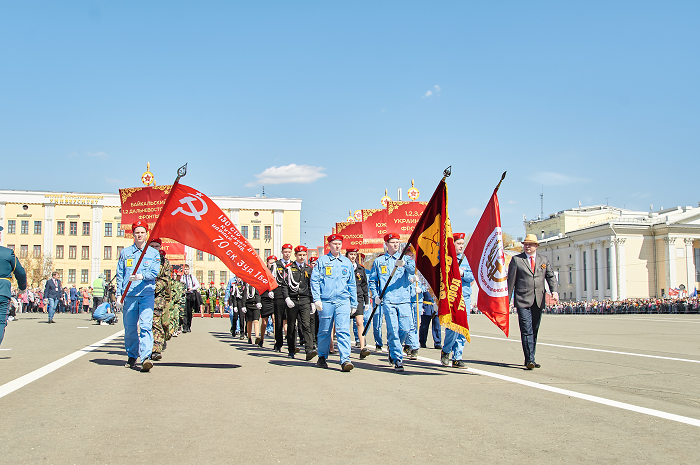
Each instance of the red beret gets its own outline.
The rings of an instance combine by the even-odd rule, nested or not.
[[[300,252],[307,252],[308,250],[308,248],[302,245],[298,245],[294,250],[295,253]]]
[[[282,250],[286,249],[290,249],[291,250],[293,248],[291,244],[283,244],[282,246]]]
[[[226,283],[222,282],[219,284],[223,285]]]
[[[400,239],[400,234],[394,232],[390,232],[384,235],[384,240],[385,242],[389,242],[392,239]]]
[[[308,260],[309,263],[315,263],[318,259],[318,257],[310,257]]]
[[[148,224],[140,219],[132,224],[132,233],[134,232],[137,227],[141,227],[145,228],[146,231],[148,231]]]
[[[157,252],[159,252],[161,256],[165,256],[166,255],[166,251],[163,249],[161,249]]]
[[[453,237],[454,240],[465,239],[465,233],[455,233],[454,232]]]
[[[150,243],[154,243],[154,242],[162,245],[162,240],[159,238],[155,238],[157,239],[153,239],[148,242]]]
[[[213,281],[211,281],[210,284],[215,284],[215,282]]]
[[[359,252],[359,248],[355,247],[351,248],[350,248],[346,250],[346,253],[353,252]]]
[[[267,257],[266,261],[267,261],[271,260],[269,259],[278,260],[278,258],[276,256],[272,255],[271,255]]]
[[[343,240],[343,236],[339,234],[330,234],[332,235],[328,236],[327,242],[329,243],[333,241],[338,240],[342,241]]]

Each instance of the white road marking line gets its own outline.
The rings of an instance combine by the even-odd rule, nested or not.
[[[77,327],[77,329],[90,329],[87,327]]]
[[[0,349],[0,351],[8,351],[13,349],[10,348],[6,348],[4,349]]]
[[[580,350],[626,355],[650,358],[696,363],[700,363],[700,360],[686,359],[651,355],[608,350],[590,348],[555,344],[538,342],[537,345],[542,345],[554,347],[566,348]],[[522,342],[519,340],[502,338],[470,334],[471,337],[491,339],[512,342]]]
[[[86,354],[110,342],[120,336],[124,335],[124,330],[122,330],[104,339],[68,355],[60,359],[55,361],[5,384],[0,387],[0,398],[1,398],[50,373],[60,368]]]
[[[523,385],[530,387],[597,403],[661,418],[686,424],[693,426],[700,427],[700,420],[694,418],[682,416],[626,403],[555,387],[543,384],[472,368],[468,368],[463,371],[469,371],[473,373]],[[418,359],[424,361],[443,366],[438,360],[418,356]]]

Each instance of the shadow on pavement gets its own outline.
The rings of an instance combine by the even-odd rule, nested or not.
[[[232,369],[239,368],[242,366],[235,364],[226,364],[204,363],[195,363],[173,362],[157,362],[153,365],[157,367],[169,367],[200,368],[223,369]],[[120,360],[112,359],[93,359],[89,361],[99,365],[122,366],[125,364],[125,360],[121,359]]]
[[[518,365],[498,362],[494,362],[478,360],[463,360],[467,365],[472,364],[479,365],[494,366],[523,370],[526,368],[522,365]]]

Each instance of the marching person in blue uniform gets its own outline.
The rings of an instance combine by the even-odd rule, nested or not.
[[[400,234],[393,232],[389,232],[384,237],[386,253],[375,260],[372,267],[369,278],[369,286],[375,301],[383,314],[387,329],[387,342],[389,349],[389,361],[394,367],[396,371],[403,372],[403,357],[402,346],[407,339],[408,333],[411,327],[411,297],[410,284],[415,278],[415,262],[411,257],[405,256],[405,259],[400,259]],[[395,266],[396,270],[388,286],[387,282]],[[387,286],[387,289],[382,299],[381,292]]]
[[[0,246],[0,344],[2,344],[7,323],[8,312],[10,299],[12,297],[11,290],[11,277],[13,273],[16,280],[20,291],[18,297],[27,289],[26,273],[23,267],[15,255],[12,249]],[[0,226],[0,232],[4,228]]]
[[[418,326],[419,328],[418,315],[419,309],[418,307],[421,297],[420,287],[418,285],[418,271],[414,276],[409,277],[411,302],[411,324],[404,345],[404,352],[409,358],[409,360],[417,360],[419,346],[419,341]],[[415,260],[415,255],[411,246],[409,246],[409,250],[405,255]]]
[[[421,314],[419,337],[420,348],[426,348],[428,331],[432,322],[432,335],[435,349],[442,349],[441,340],[441,327],[439,322],[439,318],[434,298],[428,288],[427,283],[420,281],[418,286],[421,286],[422,297]]]
[[[153,347],[153,341],[152,325],[154,304],[155,282],[160,270],[160,253],[152,247],[147,247],[146,240],[148,232],[148,224],[140,220],[132,224],[132,230],[134,237],[134,244],[123,249],[119,257],[116,276],[117,280],[117,302],[121,302],[121,297],[126,290],[128,281],[132,283],[124,299],[123,320],[125,331],[124,339],[128,360],[125,366],[131,368],[135,366],[137,357],[141,358],[142,367],[141,371],[147,372],[154,366],[150,359]],[[144,256],[138,269],[134,269],[142,253]]]
[[[226,310],[228,311],[231,325],[231,330],[230,328],[231,335],[235,337],[238,313],[237,290],[237,278],[235,274],[232,274],[232,276],[229,280],[226,286],[224,301]]]
[[[454,233],[453,235],[462,282],[462,291],[467,311],[467,322],[469,319],[471,304],[471,284],[474,280],[474,276],[467,260],[463,252],[466,246],[465,233]],[[462,359],[463,350],[466,340],[466,336],[446,328],[443,347],[441,354],[441,362],[443,366],[449,366],[450,362],[450,355],[452,355],[452,367],[463,369],[467,368]]]
[[[312,312],[318,311],[319,315],[318,348],[318,355],[317,366],[321,368],[328,368],[326,360],[330,351],[331,335],[334,322],[342,371],[348,372],[355,367],[350,360],[351,345],[350,330],[350,315],[355,312],[358,304],[354,268],[351,261],[340,254],[343,236],[337,234],[333,234],[328,237],[330,249],[329,254],[320,257],[313,269],[310,282],[313,305]]]

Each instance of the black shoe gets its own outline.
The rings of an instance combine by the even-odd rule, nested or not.
[[[351,371],[354,367],[354,365],[349,361],[342,363],[342,370],[343,372],[347,372]]]
[[[541,368],[541,365],[537,363],[534,363],[534,368]]]
[[[288,354],[288,358],[294,359],[295,357],[295,352],[289,352]]]
[[[263,338],[257,338],[259,339],[259,343],[256,342],[259,347],[262,348],[263,346]]]
[[[420,348],[427,348],[426,344],[420,344]]]
[[[128,360],[124,366],[128,368],[134,368],[136,362],[136,358],[130,357],[129,356]]]
[[[247,343],[250,344],[252,344],[252,339],[250,338],[249,337]]]
[[[256,337],[255,342],[255,344],[260,346],[262,341],[263,340],[259,337]]]
[[[417,360],[418,356],[418,351],[416,348],[415,350],[411,350],[409,356],[409,360]]]
[[[152,361],[150,359],[146,359],[142,364],[141,372],[149,372],[153,365]]]
[[[306,361],[310,361],[311,360],[318,355],[317,351],[315,350],[311,350],[310,352],[306,354]]]
[[[152,354],[151,359],[157,361],[162,359],[162,357],[161,353],[155,352],[153,353]]]
[[[453,360],[452,363],[452,367],[454,368],[463,369],[467,369],[467,367],[463,360]]]
[[[376,345],[375,347],[375,351],[380,352],[382,351],[382,346],[380,345]]]
[[[435,344],[434,347],[434,349],[438,349],[442,350],[442,348],[441,344]]]
[[[410,346],[406,345],[404,345],[403,350],[404,354],[408,355],[407,356],[411,354],[411,350]]]
[[[450,354],[443,351],[441,351],[441,358],[440,360],[442,365],[446,367],[450,365]]]
[[[529,370],[533,370],[535,368],[535,364],[534,362],[530,362],[526,365],[526,369]]]
[[[316,365],[317,367],[327,369],[328,367],[325,357],[319,357],[316,363]]]
[[[360,359],[364,359],[371,354],[371,351],[365,347],[360,352]]]
[[[274,349],[275,352],[281,352],[281,347],[279,347],[275,346]]]
[[[389,354],[388,359],[389,366],[390,365],[394,366],[394,361]]]
[[[396,372],[403,372],[404,370],[404,368],[401,362],[397,361],[394,365],[394,368]]]

